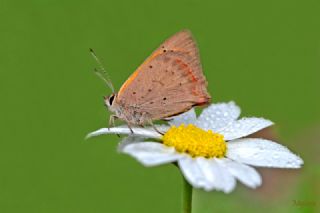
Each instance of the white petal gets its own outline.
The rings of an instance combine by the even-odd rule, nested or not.
[[[137,127],[132,128],[133,132],[132,134],[131,131],[127,126],[120,126],[118,127],[106,128],[102,128],[96,131],[89,133],[86,137],[86,139],[97,136],[105,134],[123,134],[140,136],[159,139],[163,136],[151,128],[135,128]]]
[[[201,171],[197,161],[195,159],[188,156],[184,156],[184,157],[178,160],[178,164],[181,169],[182,173],[188,182],[195,188],[203,188],[208,184],[206,179]]]
[[[129,136],[122,139],[120,143],[118,143],[118,148],[116,149],[120,152],[122,152],[123,148],[128,145],[131,144],[135,143],[139,143],[144,142],[146,138],[145,137],[137,136],[133,136],[129,135]]]
[[[196,123],[197,126],[206,130],[210,129],[214,131],[218,131],[226,126],[230,124],[238,118],[240,114],[240,109],[234,102],[231,102],[227,103],[223,103],[213,104],[203,110]]]
[[[192,108],[192,109],[184,113],[174,117],[171,118],[173,119],[169,121],[170,126],[171,125],[180,126],[182,124],[192,124],[196,122],[196,114],[194,108]]]
[[[127,145],[122,148],[122,152],[130,155],[135,158],[141,163],[145,166],[154,166],[172,162],[176,161],[182,157],[184,157],[183,156],[176,152],[174,148],[172,147],[168,147],[162,144],[154,142],[142,142],[140,143],[135,143]]]
[[[255,188],[261,185],[262,179],[261,181],[261,177],[257,171],[253,168],[244,164],[234,161],[231,160],[226,158],[221,158],[223,159],[217,159],[217,161],[223,164],[223,166],[227,168],[229,172],[241,182],[247,186],[253,188]]]
[[[224,192],[227,193],[231,192],[235,187],[236,183],[235,179],[224,166],[223,166],[214,158],[208,159],[201,157],[196,158],[196,159],[204,176],[206,179],[208,184],[203,188],[208,191],[209,191],[213,189],[219,190]]]
[[[275,142],[263,139],[243,138],[245,139],[240,139],[228,142],[227,145],[227,154],[226,152],[227,157],[233,160],[243,163],[251,165],[264,167],[285,168],[300,168],[304,161],[301,158],[294,154],[285,147]]]
[[[270,121],[262,118],[257,118],[253,117],[251,118],[243,118],[232,123],[228,126],[219,131],[218,132],[223,135],[225,140],[231,140],[236,139],[247,136],[267,127],[268,127],[274,124]]]

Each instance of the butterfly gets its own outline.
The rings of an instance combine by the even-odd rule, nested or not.
[[[205,105],[209,103],[211,98],[207,90],[207,82],[202,70],[198,48],[190,30],[182,30],[164,41],[137,69],[125,82],[117,93],[115,91],[111,81],[104,77],[104,79],[114,93],[104,98],[105,104],[113,114],[110,117],[109,125],[114,124],[114,119],[120,119],[126,122],[131,130],[131,125],[136,125],[143,126],[147,124],[153,125],[154,120],[166,119],[178,115],[191,109],[192,107]],[[98,60],[92,50],[94,57]]]

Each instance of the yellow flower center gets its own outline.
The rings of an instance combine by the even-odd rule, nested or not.
[[[217,158],[224,157],[227,149],[226,144],[224,140],[224,136],[220,134],[214,132],[210,130],[206,131],[195,126],[190,123],[187,127],[183,124],[178,127],[172,126],[164,135],[162,139],[164,144],[168,146],[174,147],[177,151],[183,153],[187,153],[193,157],[197,157],[200,156],[208,158],[217,157]]]

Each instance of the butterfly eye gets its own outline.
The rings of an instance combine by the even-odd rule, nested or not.
[[[115,96],[113,93],[109,98],[109,105],[112,106]]]

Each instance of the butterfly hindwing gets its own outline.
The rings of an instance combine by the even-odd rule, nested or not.
[[[149,113],[151,120],[164,118],[181,113],[196,105],[201,105],[209,102],[210,96],[207,91],[207,82],[202,72],[197,45],[193,39],[190,31],[181,31],[176,34],[167,40],[156,50],[152,54],[132,75],[124,84],[121,88],[118,94],[118,103],[124,107],[131,106],[135,106],[138,111]]]

